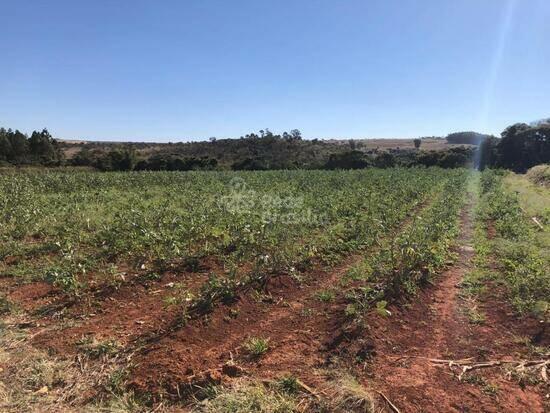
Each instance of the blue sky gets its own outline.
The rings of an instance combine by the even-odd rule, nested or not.
[[[267,127],[276,132],[297,128],[310,138],[410,137],[445,134],[460,130],[475,130],[497,134],[510,123],[550,117],[550,0],[191,0],[31,1],[0,0],[2,31],[0,35],[0,126],[16,128],[26,132],[47,126],[55,137],[74,139],[171,141],[238,136]]]

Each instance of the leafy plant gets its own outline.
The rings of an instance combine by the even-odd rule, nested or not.
[[[317,293],[317,297],[320,301],[325,302],[325,303],[334,301],[335,297],[335,292],[332,290],[322,290]]]

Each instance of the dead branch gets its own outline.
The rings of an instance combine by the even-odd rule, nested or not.
[[[296,380],[297,385],[303,389],[303,390],[312,395],[318,399],[321,399],[321,396],[313,389],[304,383],[299,379]]]
[[[514,370],[519,372],[523,372],[527,369],[531,369],[532,372],[540,369],[540,375],[544,381],[548,381],[547,368],[550,364],[550,359],[528,360],[496,360],[470,364],[473,360],[473,358],[469,358],[467,359],[456,360],[436,359],[429,359],[429,361],[435,364],[447,364],[452,372],[454,366],[462,368],[458,376],[458,380],[462,380],[463,375],[469,371],[485,368],[490,368],[505,365],[512,365]]]
[[[502,363],[498,361],[494,361],[496,362],[481,363],[472,365],[467,365],[462,367],[462,371],[459,375],[458,377],[459,381],[461,381],[464,374],[469,371],[476,369],[487,368],[491,367],[500,366]]]
[[[428,359],[431,363],[438,364],[460,365],[470,363],[475,359],[472,357],[468,358],[456,360],[440,359]]]
[[[399,409],[395,406],[385,394],[379,391],[377,391],[378,394],[383,397],[383,398],[388,404],[394,413],[401,413]]]
[[[525,365],[526,367],[550,362],[550,359],[540,359],[538,360],[491,360],[482,362],[477,364],[497,363],[504,364],[510,364]],[[473,361],[475,359],[473,357],[469,358],[456,360],[446,359],[429,359],[429,361],[435,364],[444,364],[463,365]]]
[[[538,217],[532,217],[532,221],[542,230],[544,230],[544,227],[537,218]]]

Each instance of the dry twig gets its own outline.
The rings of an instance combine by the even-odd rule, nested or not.
[[[400,411],[391,401],[385,394],[379,391],[377,391],[378,395],[379,393],[388,404],[392,410],[396,413],[401,413]]]
[[[512,365],[515,370],[519,372],[523,372],[528,368],[535,371],[540,369],[541,378],[545,381],[548,381],[547,368],[550,364],[550,359],[528,360],[496,360],[470,364],[473,358],[467,358],[469,359],[453,360],[433,359],[429,359],[429,361],[435,364],[447,364],[452,371],[454,366],[462,368],[457,378],[461,381],[464,374],[469,371],[477,369],[496,367],[503,365]]]

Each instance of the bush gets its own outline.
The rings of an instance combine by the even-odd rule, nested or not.
[[[534,235],[521,208],[517,195],[505,190],[502,182],[503,172],[487,170],[482,173],[481,183],[482,201],[480,211],[480,215],[484,221],[493,223],[496,230],[496,238],[493,242],[496,255],[503,270],[503,280],[507,287],[510,299],[518,312],[527,313],[546,321],[550,315],[550,261],[544,251],[535,246]]]
[[[369,167],[369,162],[366,156],[363,152],[355,150],[351,150],[346,152],[335,154],[330,155],[329,159],[325,165],[324,169],[334,170],[337,169],[363,169]]]
[[[550,187],[550,164],[545,164],[543,165],[539,165],[532,168],[528,170],[527,174],[527,178],[534,183],[538,184],[543,186]]]

